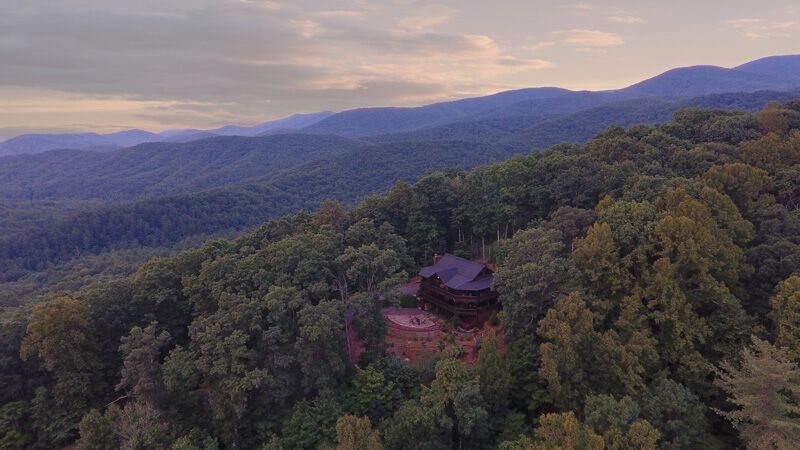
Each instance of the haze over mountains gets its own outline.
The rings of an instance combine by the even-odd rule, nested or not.
[[[251,137],[260,135],[295,131],[313,124],[334,114],[333,112],[321,112],[310,114],[296,114],[286,118],[265,122],[251,127],[230,125],[210,130],[197,130],[193,129],[177,130],[169,130],[159,133],[153,133],[141,130],[130,130],[107,134],[85,133],[45,134],[25,134],[0,142],[0,156],[19,154],[38,153],[58,149],[85,149],[99,151],[109,151],[149,142],[187,142],[217,136],[242,136]]]
[[[108,151],[148,142],[188,142],[218,136],[253,136],[292,132],[308,134],[330,134],[359,138],[412,131],[458,123],[463,123],[510,117],[550,118],[616,102],[647,97],[692,97],[729,92],[786,91],[800,88],[800,56],[791,55],[762,58],[733,68],[710,66],[697,66],[673,69],[655,77],[619,90],[594,92],[569,90],[558,88],[536,88],[508,91],[484,97],[466,99],[410,108],[387,107],[355,109],[338,113],[326,112],[299,114],[249,127],[230,125],[210,130],[173,130],[157,133],[138,130],[131,130],[108,134],[85,133],[63,134],[26,134],[0,142],[0,156],[17,154],[36,153],[57,149],[86,149],[98,151]]]
[[[226,126],[215,130],[178,130],[155,134],[137,130],[106,135],[24,135],[2,143],[0,153],[25,153],[0,158],[0,280],[14,280],[58,264],[105,252],[142,248],[168,248],[190,239],[240,231],[273,218],[314,207],[322,200],[331,197],[351,204],[368,195],[386,191],[398,181],[412,182],[427,172],[451,167],[466,169],[566,142],[583,143],[611,125],[628,126],[668,122],[677,111],[688,108],[716,108],[755,111],[772,101],[786,102],[800,98],[800,56],[766,58],[732,69],[697,67],[677,69],[621,90],[600,92],[577,92],[556,88],[526,89],[414,108],[368,108],[341,112],[300,115],[251,127]],[[723,120],[749,121],[746,115],[733,114]]]

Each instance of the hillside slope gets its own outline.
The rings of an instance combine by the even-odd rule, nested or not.
[[[19,235],[0,240],[0,279],[14,279],[29,270],[40,270],[54,262],[69,260],[82,255],[123,248],[169,246],[197,234],[207,235],[224,231],[239,230],[303,209],[315,208],[322,199],[335,198],[345,202],[352,202],[367,195],[383,191],[398,181],[412,181],[427,171],[455,167],[469,168],[481,163],[507,157],[505,150],[498,146],[476,143],[442,141],[372,145],[358,148],[345,154],[304,164],[252,182],[190,194],[175,195],[99,208],[77,214],[47,227],[35,228]]]
[[[528,152],[549,142],[582,142],[611,124],[655,123],[671,117],[672,113],[684,107],[701,106],[748,105],[756,109],[773,100],[789,99],[791,94],[763,92],[751,94],[730,94],[702,97],[689,101],[654,99],[629,101],[546,122],[509,134],[498,142],[424,140],[369,144],[292,167],[277,169],[270,174],[241,183],[195,193],[166,196],[89,210],[47,226],[33,228],[24,233],[0,240],[0,266],[8,267],[4,276],[12,279],[28,270],[38,270],[53,262],[68,260],[87,253],[97,253],[120,248],[168,246],[197,234],[207,235],[219,232],[245,229],[265,220],[316,206],[324,198],[334,198],[348,203],[386,189],[396,181],[412,181],[429,171],[452,167],[468,168]],[[293,136],[275,136],[289,139]]]
[[[93,199],[107,201],[122,201],[171,194],[190,192],[237,183],[249,178],[264,176],[275,170],[282,170],[317,159],[350,151],[363,144],[349,139],[331,136],[303,135],[279,135],[263,137],[217,137],[186,143],[149,143],[105,154],[76,150],[55,151],[32,155],[22,155],[4,158],[0,170],[0,198],[33,200],[46,199]]]

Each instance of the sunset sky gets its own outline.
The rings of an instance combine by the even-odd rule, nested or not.
[[[208,128],[230,123],[251,124],[296,113],[390,105],[415,105],[524,87],[551,86],[594,90],[622,87],[677,66],[708,64],[730,67],[767,55],[800,53],[800,5],[795,1],[778,0],[750,1],[622,1],[578,3],[524,0],[417,1],[413,0],[273,0],[0,0],[0,138],[26,132],[94,130],[104,132],[136,127],[156,131],[172,128]]]

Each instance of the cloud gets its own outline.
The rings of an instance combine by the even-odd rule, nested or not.
[[[542,49],[551,47],[555,45],[556,43],[552,41],[542,41],[534,44],[526,45],[521,48],[526,51],[535,52]]]
[[[313,14],[315,17],[326,18],[340,18],[361,19],[364,17],[364,13],[360,11],[352,10],[327,10],[325,11],[320,11]]]
[[[596,7],[591,4],[585,2],[581,2],[574,5],[574,8],[583,11],[592,11],[596,9]]]
[[[274,1],[264,0],[238,0],[239,3],[252,6],[258,8],[265,10],[274,11],[280,10],[284,7],[279,3]]]
[[[792,35],[792,31],[797,29],[797,22],[789,21],[780,21],[782,22],[769,21],[758,18],[740,18],[742,19],[728,20],[727,24],[743,37],[752,40],[760,40],[781,37],[787,37]]]
[[[551,69],[556,67],[556,64],[550,61],[539,59],[523,59],[511,56],[504,56],[497,59],[498,64],[509,66],[523,67],[533,69]]]
[[[617,33],[604,31],[580,29],[573,29],[571,30],[559,31],[555,34],[563,35],[564,42],[572,46],[587,49],[608,48],[623,45],[624,41],[623,37]]]
[[[82,8],[75,8],[70,0],[50,0],[46,9],[29,5],[14,7],[0,2],[0,97],[5,103],[11,90],[18,93],[15,111],[0,115],[4,128],[37,125],[51,129],[57,124],[97,123],[96,128],[130,125],[155,129],[183,127],[210,127],[229,122],[250,123],[299,112],[391,104],[416,104],[520,86],[503,84],[504,77],[555,67],[554,62],[530,57],[530,49],[510,50],[488,35],[440,31],[437,27],[459,14],[454,8],[427,6],[411,17],[396,13],[409,10],[407,5],[392,9],[386,5],[408,0],[375,3],[341,2],[335,7],[317,12],[300,9],[296,3],[249,0],[143,0],[123,6],[100,0],[82,0]],[[46,99],[55,99],[48,111]]]
[[[615,23],[628,24],[635,24],[642,23],[645,21],[641,17],[630,15],[613,15],[608,17],[608,20]]]
[[[447,7],[434,5],[423,9],[417,14],[399,19],[398,26],[402,29],[417,32],[426,30],[449,21],[459,13],[458,9]]]

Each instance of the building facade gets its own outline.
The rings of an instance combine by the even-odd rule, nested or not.
[[[433,265],[422,268],[419,274],[421,279],[418,296],[425,308],[433,310],[453,316],[464,326],[479,326],[499,308],[497,293],[491,289],[493,278],[493,270],[488,266],[479,262],[467,260],[450,254],[446,254],[442,256],[435,256]]]

